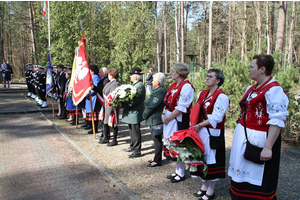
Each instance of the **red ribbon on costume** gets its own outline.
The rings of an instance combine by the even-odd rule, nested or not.
[[[116,127],[118,122],[117,121],[117,111],[116,113],[117,107],[114,111],[113,109],[113,112],[109,115],[108,124],[110,127]]]
[[[101,95],[97,93],[96,95],[97,97],[97,99],[100,103],[102,107],[103,105],[104,99],[100,96]]]

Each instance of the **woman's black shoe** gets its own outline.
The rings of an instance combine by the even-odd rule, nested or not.
[[[87,125],[84,129],[85,130],[93,129],[92,128],[92,126]]]
[[[201,197],[205,195],[206,193],[207,192],[200,189],[200,191],[196,193],[194,193],[192,194],[196,197]],[[200,193],[199,194],[199,192],[200,192]]]
[[[162,164],[161,163],[153,164],[153,166],[150,162],[147,166],[147,167],[151,167],[162,166]]]
[[[206,196],[208,200],[214,199],[215,195],[215,193],[214,193],[211,195],[206,194],[204,195],[200,198],[197,200],[204,200],[203,197]]]
[[[174,174],[167,176],[167,179],[172,179],[176,176],[178,175],[176,173],[172,173]]]
[[[170,180],[170,182],[175,183],[182,181],[186,180],[185,179],[185,176],[182,177],[178,175],[175,176],[175,177]]]

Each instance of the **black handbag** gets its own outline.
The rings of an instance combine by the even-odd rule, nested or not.
[[[243,99],[243,100],[240,104],[240,105],[244,110],[244,126],[245,136],[247,141],[246,144],[246,148],[244,153],[244,157],[245,159],[255,163],[258,164],[264,164],[264,161],[260,160],[261,153],[263,149],[250,143],[247,136],[246,125],[246,105],[245,100],[246,102],[247,97]],[[251,95],[252,91],[250,94]]]
[[[187,113],[182,113],[182,122],[179,122],[175,116],[176,123],[177,121],[178,130],[184,130],[189,128],[189,114]]]
[[[224,149],[225,147],[225,142],[224,131],[221,131],[220,136],[212,136],[210,133],[210,131],[207,125],[206,127],[210,137],[210,148],[213,149]],[[201,114],[202,112],[203,118],[205,121],[206,119],[203,109],[203,104],[201,104],[200,111]]]
[[[151,128],[153,136],[156,136],[163,135],[163,124],[160,125],[152,126],[151,127]]]

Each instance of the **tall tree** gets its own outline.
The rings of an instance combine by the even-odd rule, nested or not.
[[[280,1],[280,5],[278,15],[277,29],[277,33],[276,42],[275,51],[279,51],[278,50],[281,52],[283,51],[284,37],[285,30],[286,14],[287,5],[286,1]]]
[[[275,3],[273,0],[271,3],[271,15],[270,26],[269,33],[270,49],[270,54],[274,53],[273,52],[273,45],[274,47],[273,42],[274,44],[273,40],[274,41],[273,37],[274,39],[274,15]]]
[[[290,27],[290,35],[289,42],[288,59],[288,68],[292,68],[291,67],[293,60],[293,56],[294,40],[295,23],[295,1],[293,1],[292,6],[292,13]]]
[[[178,9],[177,5],[178,7],[178,3],[176,0],[175,5],[175,18],[174,16],[175,22],[175,32],[176,42],[175,40],[176,46],[176,62],[179,62],[179,55],[180,51],[179,46],[180,48],[179,43],[179,35],[178,20]]]
[[[247,56],[245,56],[247,53],[247,37],[246,33],[247,17],[247,1],[244,1],[244,11],[243,26],[242,31],[241,48],[241,58],[244,58],[245,62],[247,58]]]
[[[286,16],[287,2],[285,1],[280,1],[279,14],[278,14],[277,31],[277,35],[276,42],[275,51],[279,51],[281,52],[283,51],[284,39],[285,28]],[[282,58],[280,58],[279,68],[280,67],[282,66]]]
[[[232,47],[232,13],[231,9],[232,10],[231,6],[231,2],[227,3],[229,4],[229,12],[228,27],[228,48],[227,53],[231,53]]]
[[[30,25],[30,30],[32,45],[32,53],[35,54],[36,48],[36,44],[34,34],[34,27],[35,29],[34,22],[34,9],[33,2],[31,1],[28,2],[29,8],[29,15],[30,23],[29,27]]]
[[[0,24],[1,22],[0,31],[0,60],[1,62],[4,58],[4,48],[3,44],[4,40],[3,37],[4,29],[3,31],[4,24],[4,20],[5,6],[5,2],[3,1],[1,2],[0,3]]]
[[[167,27],[166,12],[166,3],[164,0],[163,11],[163,17],[164,33],[164,45],[163,43],[164,47],[164,63],[165,73],[168,73],[168,66],[167,51]]]
[[[156,42],[156,50],[157,66],[157,71],[160,72],[161,72],[161,58],[159,44],[160,43],[159,38],[158,22],[157,4],[157,1],[154,2],[155,6],[155,12],[154,16],[155,20],[155,26]]]
[[[262,25],[261,24],[261,2],[259,1],[253,1],[254,9],[255,7],[256,19],[256,31],[257,35],[256,38],[257,50],[257,54],[260,54],[261,52],[261,31],[262,33],[261,29]]]
[[[184,3],[182,0],[180,3],[181,11],[180,16],[181,14],[181,62],[184,62],[184,55],[185,57],[184,52],[184,5],[183,7]]]
[[[213,17],[212,13],[213,9],[212,10],[213,6],[213,1],[210,2],[209,17],[209,40],[208,55],[208,69],[210,68],[212,61],[212,33],[213,29],[212,31],[213,20],[212,15]]]

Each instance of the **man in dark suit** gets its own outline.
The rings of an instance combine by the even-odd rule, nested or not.
[[[97,85],[98,86],[94,85],[94,91],[96,91],[102,98],[103,100],[103,89],[105,85],[109,82],[108,75],[108,69],[105,67],[103,67],[99,69],[99,73],[98,74],[100,78],[100,80]],[[103,119],[100,124],[101,124],[102,130],[103,128],[103,120],[105,119]],[[102,133],[100,137],[101,139],[103,136],[103,130]]]
[[[66,110],[63,98],[63,96],[65,89],[65,85],[67,81],[67,80],[65,76],[65,72],[63,71],[64,69],[64,65],[60,64],[58,65],[57,66],[57,71],[59,75],[58,80],[59,95],[59,99],[61,110],[61,114],[60,119],[67,119]]]

